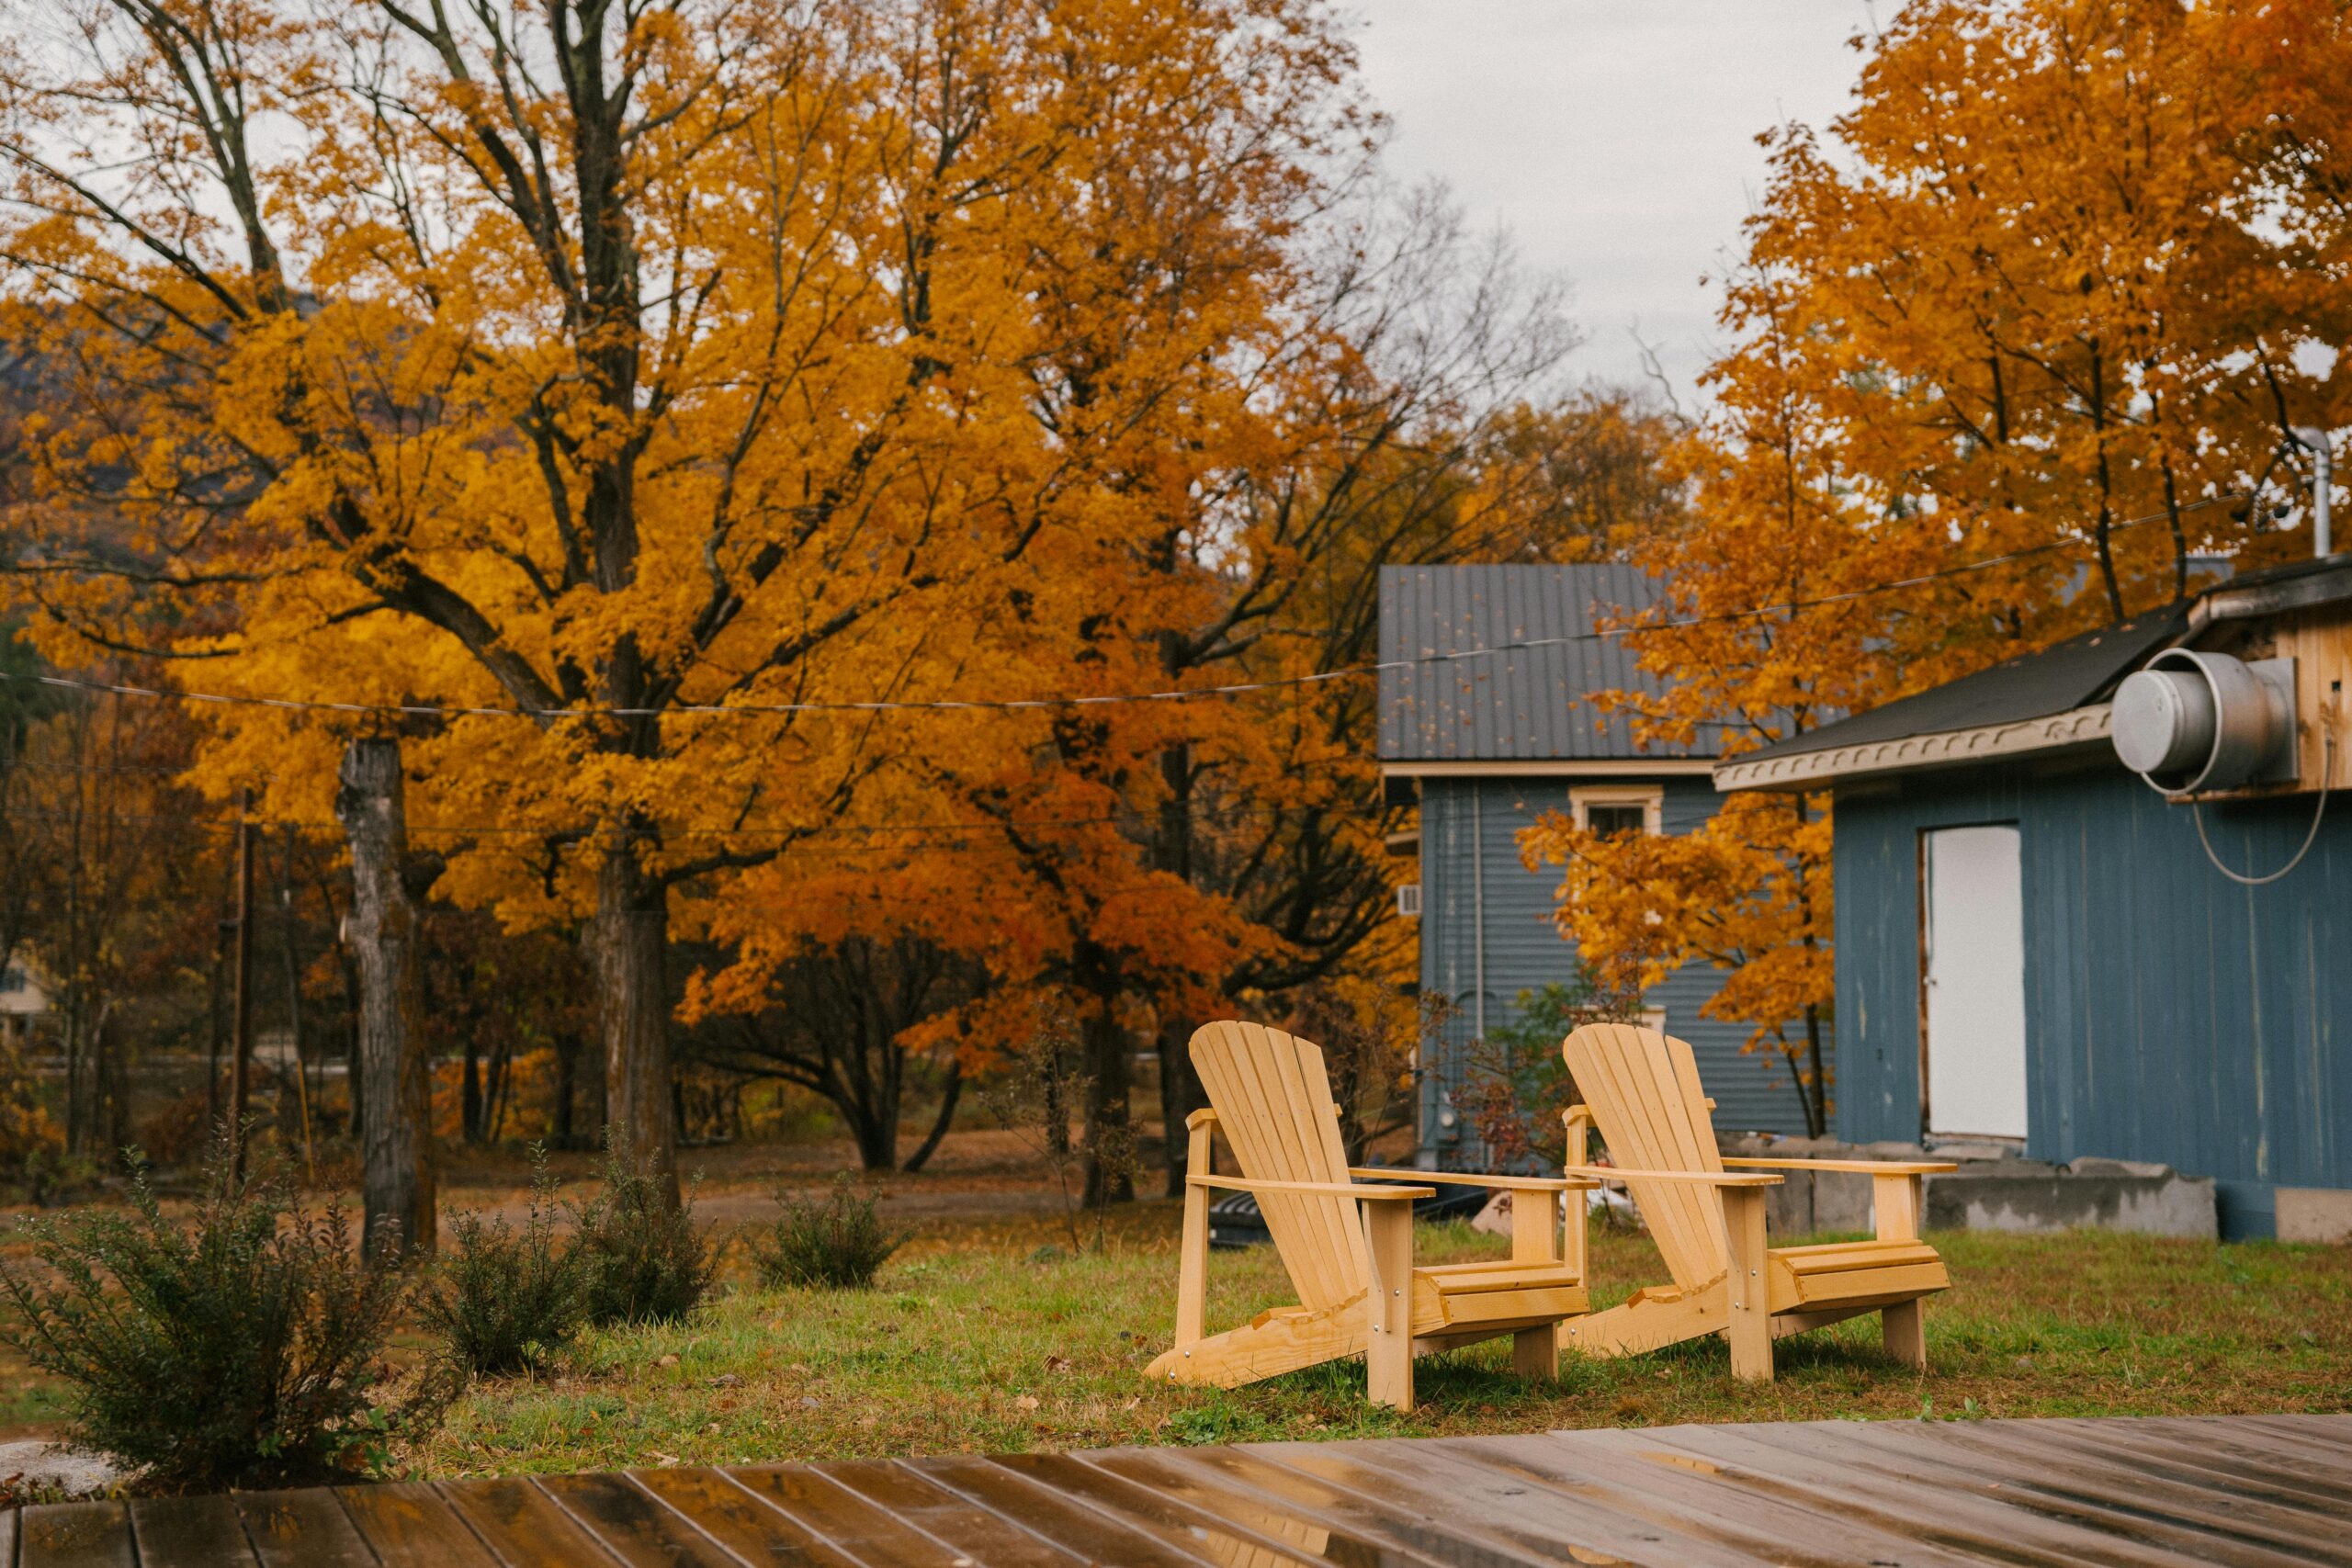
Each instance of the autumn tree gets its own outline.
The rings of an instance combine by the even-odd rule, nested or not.
[[[493,827],[449,856],[441,891],[516,926],[584,919],[598,987],[609,1125],[667,1165],[670,1133],[665,945],[675,909],[726,898],[734,878],[835,819],[907,754],[903,730],[839,704],[967,694],[1000,676],[999,626],[1095,564],[1176,472],[1160,460],[1231,405],[1182,401],[1230,328],[1204,306],[1250,320],[1316,148],[1356,134],[1337,85],[1346,56],[1315,0],[1236,0],[1212,6],[560,0],[540,11],[379,3],[329,10],[227,0],[76,0],[17,9],[1,137],[17,213],[2,231],[17,340],[60,366],[60,397],[34,435],[40,524],[17,577],[57,654],[124,644],[198,659],[212,688],[374,705],[374,717],[262,710],[220,726],[203,774],[211,784],[269,757],[273,813],[326,799],[341,737],[428,705],[406,739],[415,819]],[[1220,254],[1180,237],[1222,222],[1237,243]]]
[[[1614,694],[1650,739],[1709,739],[1730,756],[2181,597],[2201,556],[2253,569],[2309,547],[2265,525],[2300,490],[2287,428],[2337,423],[2344,381],[2313,345],[2343,342],[2342,304],[2326,271],[2342,232],[2331,115],[2306,73],[2346,45],[2341,14],[2319,5],[2182,6],[2172,0],[1917,0],[1870,39],[1855,106],[1826,131],[1785,126],[1767,136],[1774,175],[1727,284],[1721,321],[1735,345],[1705,377],[1715,403],[1674,461],[1690,487],[1691,523],[1655,534],[1634,558],[1661,575],[1664,595],[1623,627],[1663,695]],[[1817,1131],[1826,1112],[1824,1031],[1833,997],[1826,799],[1801,795],[1731,795],[1716,818],[1680,840],[1607,840],[1548,820],[1527,837],[1530,856],[1565,866],[1560,922],[1601,973],[1651,983],[1677,964],[1703,958],[1731,972],[1709,1013],[1751,1023],[1758,1042],[1789,1055]]]

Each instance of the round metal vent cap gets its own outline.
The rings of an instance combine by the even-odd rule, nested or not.
[[[2169,649],[2120,683],[2111,708],[2111,739],[2120,759],[2158,790],[2175,795],[2240,788],[2264,775],[2292,743],[2294,725],[2289,698],[2238,659],[2222,653]]]

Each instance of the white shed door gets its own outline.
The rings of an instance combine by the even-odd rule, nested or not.
[[[2027,1136],[2024,964],[2019,833],[2013,824],[1939,829],[1925,834],[1923,859],[1926,891],[1924,1056],[1927,1130],[1936,1134]]]

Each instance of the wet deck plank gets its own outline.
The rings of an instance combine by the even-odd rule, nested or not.
[[[86,1502],[40,1506],[22,1510],[18,1552],[19,1568],[137,1568],[128,1506],[121,1503]]]
[[[258,1560],[232,1500],[223,1495],[138,1499],[129,1505],[137,1559],[141,1568],[258,1568]]]
[[[1987,1562],[2032,1568],[2352,1565],[2352,1416],[1942,1423],[1818,1423],[1597,1429],[1532,1435],[698,1468],[36,1507],[0,1517],[0,1568],[536,1568],[554,1564],[776,1564],[815,1568],[1056,1568],[1090,1562],[1154,1568],[1508,1568],[1560,1563],[1956,1567]]]

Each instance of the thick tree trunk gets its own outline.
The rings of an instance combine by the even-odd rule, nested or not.
[[[888,1113],[861,1105],[853,1111],[845,1106],[859,1151],[862,1169],[871,1172],[888,1172],[896,1168],[897,1124],[894,1106]]]
[[[346,750],[334,808],[346,831],[353,867],[354,895],[347,931],[360,984],[356,1033],[360,1068],[356,1103],[365,1111],[358,1128],[363,1155],[363,1254],[373,1260],[396,1253],[430,1254],[436,1242],[436,1213],[430,1109],[430,1063],[425,1055],[417,916],[401,875],[406,851],[401,750],[397,739],[372,738],[353,740]]]
[[[1132,1059],[1125,1031],[1120,1025],[1108,996],[1081,1027],[1086,1089],[1084,1111],[1084,1203],[1091,1208],[1134,1200],[1134,1141],[1130,1117]]]
[[[673,1128],[674,1118],[663,967],[667,918],[666,889],[644,872],[632,844],[612,851],[600,869],[594,955],[597,975],[605,1067],[605,1129],[609,1144],[654,1173],[674,1206],[678,1197]]]

